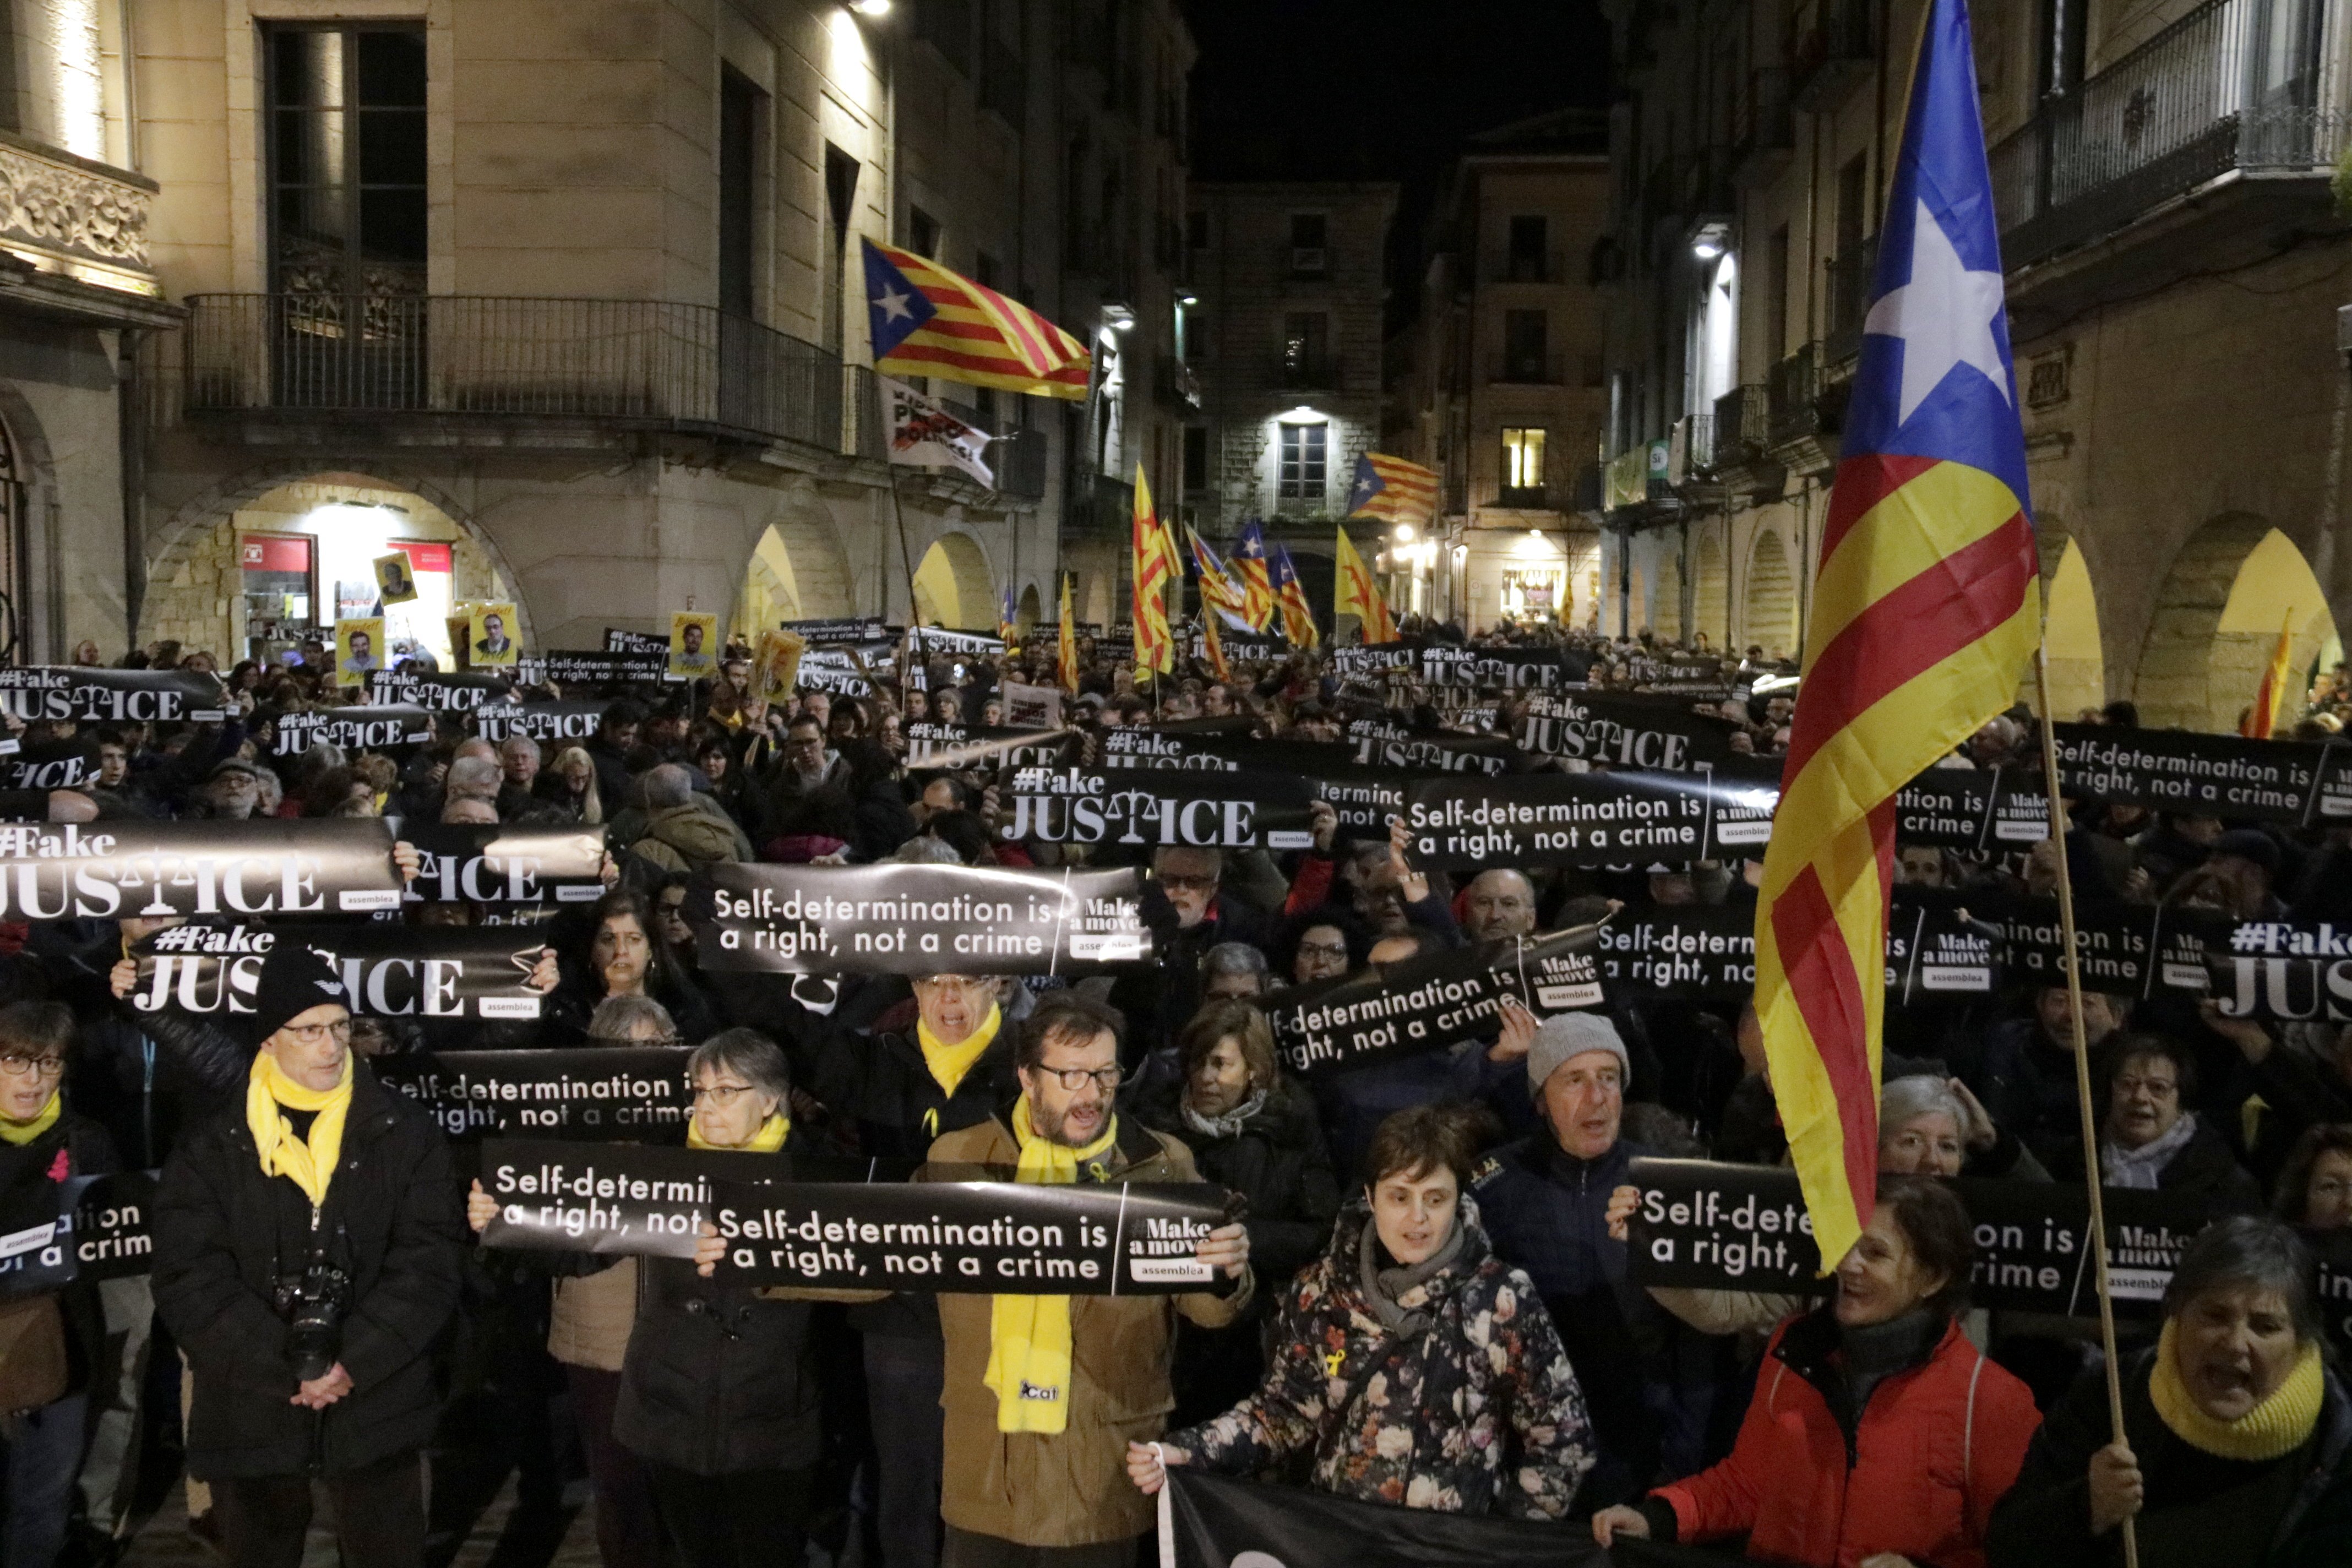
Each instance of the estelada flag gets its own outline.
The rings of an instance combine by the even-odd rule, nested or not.
[[[1262,528],[1254,519],[1240,525],[1232,558],[1233,571],[1244,592],[1244,617],[1252,630],[1265,631],[1270,626],[1276,610]]]
[[[1759,894],[1756,931],[1757,1004],[1775,1094],[1825,1265],[1834,1268],[1867,1224],[1874,1199],[1885,950],[1897,791],[2011,704],[2040,634],[2038,571],[1995,219],[1964,0],[1933,0],[1918,53],[1820,556],[1801,687]]]
[[[2260,682],[2253,704],[2248,710],[2240,731],[2243,738],[2268,739],[2273,733],[2292,674],[2293,614],[2291,608],[2284,616],[2279,638]]]
[[[1084,343],[1027,307],[910,251],[861,238],[874,368],[887,374],[925,376],[1038,395],[1082,400],[1089,395],[1091,358]]]
[[[1361,640],[1367,644],[1382,644],[1396,640],[1395,628],[1384,598],[1369,570],[1343,528],[1338,529],[1335,559],[1335,616],[1354,615],[1361,626]]]
[[[1437,490],[1437,474],[1433,470],[1402,458],[1367,452],[1358,457],[1351,487],[1348,517],[1419,523],[1427,521],[1434,512]]]
[[[1138,669],[1169,673],[1175,666],[1167,610],[1166,587],[1181,569],[1164,529],[1155,513],[1144,470],[1139,463],[1134,484],[1131,541],[1132,616],[1135,631],[1135,654]]]
[[[1059,642],[1057,655],[1057,679],[1063,689],[1075,694],[1078,685],[1077,646],[1072,593],[1072,578],[1065,573],[1062,577],[1059,600]]]
[[[1319,634],[1302,586],[1286,547],[1278,543],[1267,547],[1275,605],[1280,611],[1285,635],[1296,647],[1313,650],[1319,643]]]
[[[1188,524],[1185,530],[1203,613],[1203,619],[1213,631],[1214,622],[1221,616],[1231,620],[1236,626],[1248,627],[1245,613],[1246,595],[1239,584],[1234,581],[1227,566]]]

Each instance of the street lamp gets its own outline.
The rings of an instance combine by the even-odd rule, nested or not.
[[[849,0],[849,8],[857,15],[877,18],[887,15],[891,9],[892,0]]]
[[[1415,531],[1410,523],[1401,522],[1395,527],[1392,537],[1401,542],[1409,542],[1415,537]]]

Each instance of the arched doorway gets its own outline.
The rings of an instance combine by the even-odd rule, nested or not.
[[[2318,583],[2294,541],[2256,516],[2229,513],[2203,524],[2182,547],[2166,578],[2141,656],[2134,693],[2143,724],[2221,732],[2234,731],[2284,628],[2291,637],[2293,667],[2299,686],[2316,662],[2336,658],[2339,638]],[[2304,701],[2292,691],[2284,712],[2290,720],[2300,713]]]
[[[1619,628],[1621,637],[1632,637],[1646,625],[1647,608],[1645,576],[1640,566],[1629,563],[1627,594],[1622,606],[1622,619]]]
[[[2046,520],[2038,520],[2043,555],[2044,635],[2053,719],[2065,722],[2105,702],[2104,656],[2094,584],[2081,545]],[[2030,668],[2022,679],[2019,700],[2039,710],[2038,684]]]
[[[1671,548],[1662,552],[1658,565],[1655,600],[1650,621],[1651,628],[1661,642],[1679,642],[1684,635],[1681,609],[1682,578],[1679,560]]]
[[[937,624],[950,629],[994,632],[999,621],[996,595],[987,561],[978,542],[967,534],[952,531],[941,534],[922,557],[912,578],[918,622],[924,625]]]
[[[1726,555],[1722,544],[1711,531],[1702,536],[1697,544],[1693,596],[1692,636],[1704,633],[1719,651],[1729,644],[1729,630],[1727,623],[1728,586]]]
[[[1016,625],[1022,638],[1027,640],[1044,617],[1039,589],[1033,583],[1023,589],[1018,604]]]
[[[1790,658],[1799,653],[1797,642],[1795,585],[1783,543],[1775,529],[1766,528],[1759,531],[1751,547],[1743,608],[1744,644],[1760,646],[1768,658]]]
[[[749,641],[784,620],[802,618],[801,599],[791,555],[777,530],[772,526],[764,531],[747,566],[745,581],[739,595],[731,631]]]

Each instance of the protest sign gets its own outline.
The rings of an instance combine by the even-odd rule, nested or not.
[[[2318,1020],[2332,1024],[2352,1023],[2352,931],[2324,921],[2299,925],[2289,921],[2253,921],[2236,923],[2224,939],[2206,944],[2204,957],[2212,993],[2224,1017],[2278,1021]]]
[[[82,825],[13,824],[0,826],[0,918],[25,920],[152,918],[169,915],[337,915],[394,910],[399,906],[402,882],[392,858],[393,836],[383,819],[151,820],[124,818]]]
[[[1704,773],[1679,773],[1614,771],[1601,773],[1531,774],[1489,780],[1418,780],[1406,790],[1405,819],[1414,834],[1412,854],[1425,867],[1460,872],[1498,867],[1589,867],[1730,858],[1760,853],[1769,837],[1774,790]]]
[[[832,695],[862,698],[871,697],[875,689],[866,675],[829,667],[804,658],[796,673],[796,691],[822,691]]]
[[[134,670],[71,666],[26,666],[0,668],[0,710],[19,721],[62,720],[107,724],[141,722],[218,721],[225,717],[226,691],[217,676],[195,670]]]
[[[85,786],[94,782],[100,768],[95,738],[86,733],[30,747],[15,746],[0,754],[0,788],[14,790],[56,790]]]
[[[2075,908],[2076,946],[2084,988],[2136,999],[2165,992],[2202,993],[2210,982],[2208,950],[2229,947],[2235,921],[2220,910],[2080,900]],[[2009,978],[2032,986],[2063,985],[2062,931],[2057,900],[2018,895],[1990,888],[1958,890],[1898,888],[1894,894],[1895,923],[1900,925],[1908,909],[1961,910],[1999,932]]]
[[[953,654],[983,657],[1001,656],[1006,646],[1002,638],[993,635],[918,626],[908,634],[909,651],[918,655]]]
[[[2048,838],[2047,807],[2039,770],[1950,768],[1932,767],[1919,773],[1895,795],[1897,842],[1980,853],[2029,845]]]
[[[1045,731],[1010,728],[919,722],[906,725],[904,732],[908,746],[906,763],[910,769],[948,770],[982,766],[1048,767],[1063,765],[1076,757],[1082,744],[1078,732],[1067,730]]]
[[[719,864],[709,868],[714,918],[698,922],[698,953],[705,970],[803,973],[999,974],[1058,973],[1075,967],[1150,960],[1152,941],[1139,914],[1139,874],[1132,868],[1071,870],[883,863],[859,867]]]
[[[1393,642],[1336,647],[1328,650],[1328,657],[1332,672],[1342,678],[1372,679],[1393,673],[1409,674],[1415,670],[1421,648],[1418,643]]]
[[[2352,751],[2337,741],[2321,744],[2078,724],[2054,725],[2063,792],[2077,798],[2141,805],[2179,814],[2297,824],[2352,817]]]
[[[1388,719],[1360,719],[1351,721],[1346,731],[1359,764],[1418,770],[1500,775],[1510,768],[1517,749],[1508,738],[1415,729]]]
[[[502,698],[511,688],[511,680],[504,671],[478,674],[466,672],[409,673],[395,670],[376,672],[368,679],[368,689],[372,703],[409,705],[431,711],[470,711]]]
[[[870,642],[895,639],[903,635],[905,627],[889,624],[878,617],[820,617],[788,619],[779,622],[779,628],[797,634],[811,645]]]
[[[782,629],[762,632],[753,657],[753,687],[761,700],[772,703],[790,700],[795,692],[797,669],[809,647],[807,640],[796,633]]]
[[[1690,702],[1666,698],[1575,690],[1538,694],[1531,699],[1517,739],[1521,750],[1538,754],[1633,768],[1680,771],[1721,762],[1733,754],[1728,739],[1741,727],[1718,716],[1698,712]]]
[[[600,701],[564,700],[549,702],[500,702],[476,710],[472,717],[476,735],[495,743],[515,735],[523,735],[548,748],[557,749],[583,744],[598,733],[605,704]]]
[[[498,1139],[481,1143],[478,1181],[499,1207],[480,1238],[484,1246],[530,1250],[691,1258],[701,1224],[710,1215],[715,1180],[746,1184],[789,1177],[794,1166],[790,1156],[655,1146]]]
[[[658,657],[662,662],[664,679],[667,677],[667,667],[671,645],[668,637],[656,633],[606,627],[604,634],[605,653]]]
[[[131,1171],[52,1181],[40,1166],[0,1197],[0,1299],[14,1299],[57,1290],[73,1283],[145,1275],[150,1269],[152,1247],[150,1222],[159,1173],[152,1171]]]
[[[406,891],[406,902],[468,902],[499,906],[531,906],[593,901],[602,896],[604,826],[404,824],[400,836],[420,851],[421,872]]]
[[[434,740],[433,712],[412,702],[383,702],[282,713],[273,721],[272,755],[281,758],[299,757],[311,746],[321,742],[334,745],[348,752],[374,752],[391,755],[403,754]]]
[[[1420,657],[1420,677],[1433,687],[1499,688],[1511,690],[1556,688],[1568,679],[1557,649],[1466,647],[1447,646],[1423,647]]]
[[[1619,1546],[1605,1550],[1595,1543],[1590,1525],[1571,1521],[1542,1521],[1352,1500],[1317,1489],[1267,1484],[1220,1476],[1192,1466],[1168,1468],[1158,1568],[1609,1568],[1613,1562],[1621,1568],[1739,1568],[1737,1560],[1685,1548],[1663,1547],[1655,1556],[1625,1556],[1626,1549],[1652,1546],[1621,1534]]]
[[[1000,687],[1005,723],[1012,728],[1058,729],[1063,724],[1064,693],[1056,688],[1005,680]]]
[[[534,936],[518,936],[512,928],[418,927],[360,922],[331,925],[184,925],[155,932],[133,951],[139,975],[128,1000],[138,1011],[226,1016],[250,1013],[268,962],[278,952],[313,951],[328,958],[342,980],[342,1003],[357,1016],[483,1020],[537,1019],[554,984],[552,959],[542,967],[543,944]]]
[[[372,1064],[380,1080],[428,1110],[447,1138],[460,1141],[552,1135],[584,1142],[641,1139],[683,1126],[692,1108],[684,1073],[690,1047],[608,1046],[593,1047],[417,1052],[379,1058]]]
[[[1105,852],[1147,854],[1154,848],[1175,846],[1283,850],[1310,847],[1309,807],[1316,795],[1311,783],[1294,774],[1255,771],[1022,769],[1015,773],[1005,804],[1011,813],[999,832],[1003,839],[1091,845]]]
[[[1504,939],[1466,949],[1447,950],[1342,978],[1277,990],[1264,999],[1263,1007],[1285,1068],[1303,1077],[1322,1079],[1391,1058],[1415,1055],[1495,1035],[1501,999],[1513,995],[1541,1015],[1599,1006],[1604,999],[1593,927],[1541,937]]]
[[[1038,1184],[976,1181],[895,1183],[777,1183],[753,1186],[718,1184],[712,1221],[730,1248],[720,1269],[733,1282],[765,1286],[1015,1294],[1126,1295],[1197,1291],[1213,1288],[1216,1272],[1195,1257],[1209,1231],[1227,1222],[1227,1194],[1209,1184]]]
[[[667,675],[667,644],[657,652],[554,649],[520,657],[515,667],[516,680],[527,684],[553,682],[562,687],[660,682]]]

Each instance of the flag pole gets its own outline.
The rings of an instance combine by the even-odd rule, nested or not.
[[[915,570],[905,528],[898,479],[895,468],[885,465],[890,483],[895,523],[909,594],[909,629],[907,646],[911,661],[924,661],[922,629],[915,587]],[[907,673],[901,670],[901,700],[910,689]]]
[[[2079,1128],[2084,1146],[2091,1243],[2095,1263],[2095,1286],[2108,1405],[2115,1443],[2126,1443],[2120,1371],[2109,1277],[2109,1251],[2105,1219],[2097,1133],[2084,1023],[2073,892],[2066,852],[2067,828],[2050,692],[2045,639],[2037,641],[2034,658],[2042,748],[2050,832],[2057,848],[2057,886],[2062,941],[2061,963],[2065,981],[2078,1103]],[[2126,1568],[2138,1568],[2134,1520],[2127,1516],[2121,1524]]]

